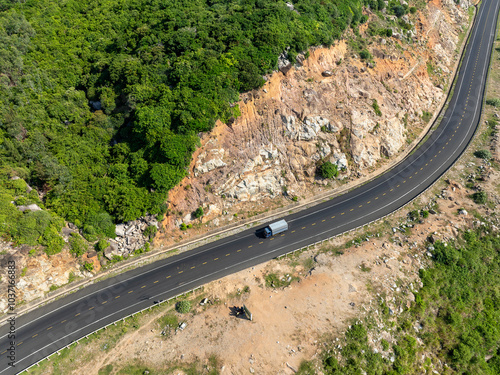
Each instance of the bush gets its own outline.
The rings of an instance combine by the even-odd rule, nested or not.
[[[83,255],[87,250],[88,249],[86,241],[78,234],[76,233],[72,233],[69,241],[70,245],[70,251],[75,257],[79,257]]]
[[[204,215],[204,211],[202,207],[197,208],[194,212],[193,215],[195,218],[199,218],[203,216]]]
[[[496,107],[499,107],[500,105],[500,100],[499,98],[496,98],[492,99],[488,99],[486,100],[486,104],[489,105]]]
[[[381,112],[380,108],[376,99],[374,99],[372,105],[373,108],[376,115],[378,116],[382,116],[382,112]]]
[[[96,243],[95,248],[96,251],[103,251],[110,245],[109,242],[103,239],[101,239]]]
[[[85,265],[84,263],[83,267],[85,270],[90,272],[94,270],[94,268],[93,263],[87,262],[85,262]]]
[[[180,228],[182,231],[188,230],[187,229],[187,225],[185,223],[181,223]]]
[[[478,204],[485,204],[487,201],[487,193],[483,191],[479,192],[477,192],[473,194],[472,193],[472,198],[475,203]]]
[[[52,226],[48,226],[44,232],[41,240],[39,241],[42,245],[46,246],[45,251],[49,256],[61,252],[62,248],[64,247],[65,243],[63,239],[59,234],[57,229]]]
[[[369,51],[367,50],[361,50],[359,54],[361,59],[366,60],[372,59],[370,58],[372,57]]]
[[[109,214],[105,212],[89,215],[88,219],[87,219],[85,224],[93,228],[93,234],[99,235],[103,235],[106,237],[113,238],[116,236],[115,229],[115,225],[113,222],[112,218]]]
[[[176,311],[183,314],[186,313],[188,313],[191,309],[191,302],[187,300],[181,300],[183,301],[178,301],[175,306]]]
[[[149,225],[145,230],[143,234],[146,237],[150,240],[154,237],[157,232],[157,227],[153,225]]]
[[[474,156],[475,156],[482,159],[491,159],[492,156],[490,151],[488,150],[478,150],[474,152]]]
[[[319,173],[323,179],[324,178],[331,179],[338,176],[339,172],[338,171],[337,165],[332,163],[328,161],[325,161],[319,168]]]

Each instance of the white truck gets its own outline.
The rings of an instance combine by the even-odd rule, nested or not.
[[[284,220],[280,220],[276,222],[271,224],[265,228],[264,229],[264,237],[267,238],[274,235],[284,232],[288,230],[288,223]]]

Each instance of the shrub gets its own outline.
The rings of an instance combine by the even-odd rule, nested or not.
[[[85,270],[90,272],[94,270],[94,268],[93,263],[87,262],[85,262],[85,265],[84,263],[83,267]]]
[[[331,179],[338,176],[339,172],[338,171],[337,165],[332,163],[328,161],[325,161],[319,168],[319,173],[323,179],[324,178]]]
[[[200,208],[197,208],[193,214],[193,215],[195,218],[199,218],[203,216],[204,215],[204,211],[202,207],[198,207]]]
[[[87,245],[85,241],[80,235],[76,233],[72,233],[69,241],[70,245],[70,251],[75,257],[79,257],[83,255],[87,250]]]
[[[53,255],[61,252],[62,248],[64,247],[65,243],[63,239],[59,234],[57,229],[52,226],[48,226],[44,232],[42,238],[39,242],[43,245],[46,246],[45,251],[48,255]]]
[[[113,222],[112,218],[108,213],[104,212],[99,213],[90,215],[86,221],[86,225],[93,227],[93,234],[99,235],[103,235],[110,238],[114,238],[116,236],[115,231],[115,226]]]
[[[181,300],[183,301],[178,301],[175,306],[176,311],[180,313],[188,313],[191,309],[191,302],[187,300]]]
[[[487,193],[483,191],[479,192],[477,192],[473,194],[472,193],[472,198],[475,203],[478,204],[485,204],[487,201]]]
[[[382,116],[382,112],[381,112],[380,108],[376,99],[374,99],[372,105],[372,106],[374,110],[376,115],[378,116]]]
[[[486,104],[489,105],[496,107],[499,107],[500,105],[500,100],[499,98],[496,98],[492,99],[488,99],[486,100]]]
[[[145,230],[143,234],[144,234],[144,236],[151,240],[154,237],[158,230],[156,226],[152,225],[149,225]]]
[[[367,50],[362,50],[359,54],[361,59],[366,60],[367,60],[371,59],[371,55],[369,51]]]
[[[187,225],[185,223],[181,223],[180,228],[182,231],[188,230],[187,229]]]
[[[474,152],[474,156],[475,156],[482,159],[491,159],[492,156],[490,151],[488,150],[478,150]]]
[[[96,251],[103,251],[110,245],[109,242],[103,239],[101,239],[96,243],[95,248]]]

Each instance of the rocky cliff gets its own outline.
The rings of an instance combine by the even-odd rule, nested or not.
[[[421,134],[427,123],[442,101],[451,82],[453,71],[470,18],[471,1],[432,0],[423,9],[399,19],[387,15],[380,17],[365,9],[369,21],[362,26],[359,35],[352,33],[332,47],[310,49],[307,59],[300,55],[294,67],[280,61],[284,69],[268,77],[262,89],[242,94],[239,104],[241,116],[226,123],[219,122],[214,130],[202,137],[202,145],[194,155],[189,176],[169,194],[169,214],[165,223],[166,234],[158,238],[159,243],[168,243],[179,235],[176,228],[193,220],[191,212],[202,206],[206,215],[201,220],[215,226],[274,207],[286,205],[286,201],[310,197],[325,189],[335,189],[348,181],[355,183],[358,177],[387,165],[390,160],[405,150],[410,142]],[[336,179],[329,180],[318,177],[317,166],[326,161],[335,164],[340,172]],[[391,37],[375,35],[380,26],[390,30]],[[360,59],[360,45],[365,46],[371,56]],[[202,228],[196,220],[193,228]]]

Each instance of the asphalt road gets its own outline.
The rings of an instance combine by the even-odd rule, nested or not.
[[[459,73],[453,97],[441,123],[424,144],[396,167],[372,181],[340,197],[327,201],[301,212],[285,217],[289,224],[289,230],[285,233],[268,239],[258,238],[255,228],[198,248],[189,252],[130,271],[119,276],[88,287],[22,316],[17,316],[13,325],[15,338],[8,339],[10,324],[2,326],[0,332],[0,375],[17,373],[74,341],[118,319],[152,305],[154,300],[169,298],[221,277],[269,260],[275,257],[365,224],[391,213],[416,197],[431,185],[452,165],[468,146],[478,126],[491,51],[495,33],[499,4],[499,0],[484,0],[479,10]]]

